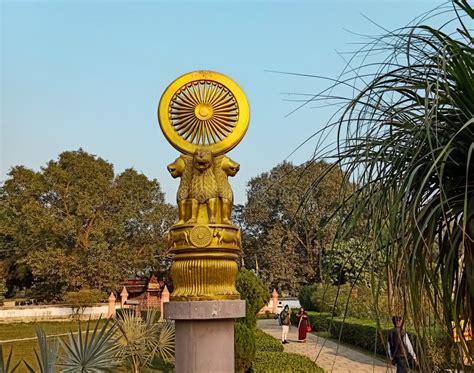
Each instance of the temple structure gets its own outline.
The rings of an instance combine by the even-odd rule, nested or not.
[[[156,276],[152,275],[149,279],[128,279],[123,283],[123,287],[126,289],[127,299],[124,303],[127,305],[132,305],[137,306],[140,308],[160,308],[161,302],[161,294],[165,286],[165,282],[162,280],[158,280]]]

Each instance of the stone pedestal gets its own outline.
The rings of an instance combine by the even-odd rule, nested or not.
[[[206,373],[210,372],[229,373],[234,373],[234,320],[245,316],[245,300],[227,300],[225,301],[187,301],[171,302],[164,304],[165,320],[175,320],[176,333],[175,342],[175,373]]]

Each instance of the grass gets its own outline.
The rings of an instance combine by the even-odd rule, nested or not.
[[[39,371],[34,352],[35,347],[37,350],[36,327],[42,327],[47,336],[69,333],[69,330],[78,331],[78,323],[75,321],[64,321],[62,322],[40,322],[22,323],[0,324],[0,344],[3,345],[5,359],[13,345],[12,362],[15,363],[23,359],[31,365],[35,371]],[[154,373],[172,371],[172,365],[165,363],[156,357],[152,364],[153,368],[147,368],[142,371],[145,373],[150,372]],[[23,363],[16,372],[19,373],[29,373]],[[23,339],[24,338],[35,338],[32,340],[19,341],[11,342],[3,342],[1,341]],[[119,368],[115,371],[122,373],[128,372],[126,368]],[[100,324],[106,323],[104,319]]]
[[[35,370],[39,368],[36,363],[34,349],[37,348],[36,333],[36,328],[41,326],[45,332],[47,336],[68,333],[69,330],[76,331],[78,330],[78,323],[75,321],[66,321],[62,322],[40,322],[22,323],[0,324],[0,344],[2,344],[4,348],[4,354],[7,355],[13,345],[12,361],[16,362],[23,359],[29,363]],[[7,342],[5,343],[1,341],[16,339],[22,339],[24,338],[34,338],[34,340]],[[27,371],[23,363],[17,372],[27,372]]]

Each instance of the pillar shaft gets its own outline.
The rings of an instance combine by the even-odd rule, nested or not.
[[[210,372],[229,373],[234,373],[234,326],[235,318],[245,317],[245,300],[228,300],[226,301],[185,301],[164,303],[165,319],[175,320],[175,354],[176,358],[175,373],[206,373]]]

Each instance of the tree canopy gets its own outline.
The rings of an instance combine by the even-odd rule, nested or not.
[[[130,168],[118,175],[114,174],[113,165],[96,156],[79,149],[78,151],[65,151],[37,172],[22,166],[16,166],[9,172],[9,177],[0,189],[0,263],[10,291],[15,287],[20,288],[30,286],[40,291],[39,297],[50,299],[59,298],[65,291],[74,291],[83,288],[93,288],[107,291],[113,289],[128,276],[169,269],[169,260],[165,248],[165,235],[174,218],[174,208],[165,202],[159,183]]]
[[[248,203],[239,211],[241,215],[238,219],[243,229],[244,260],[247,268],[254,268],[263,279],[272,286],[292,294],[296,293],[301,285],[322,281],[324,276],[323,269],[325,252],[331,247],[336,231],[338,216],[341,212],[341,203],[350,185],[343,182],[344,175],[340,168],[324,162],[311,161],[298,166],[286,162],[278,165],[271,170],[251,179],[248,188]],[[312,188],[315,178],[320,179],[319,188]]]

